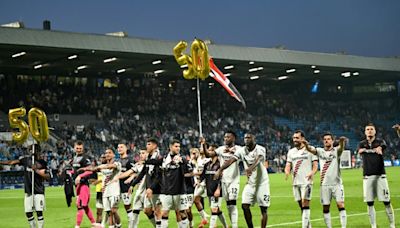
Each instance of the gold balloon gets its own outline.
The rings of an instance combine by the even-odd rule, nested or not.
[[[196,79],[194,78],[206,79],[209,75],[210,70],[209,63],[208,49],[205,43],[201,40],[195,39],[191,46],[191,56],[182,53],[187,48],[187,44],[185,41],[181,41],[175,46],[173,50],[174,56],[177,62],[180,66],[187,65],[187,69],[183,70],[183,77],[186,79]]]
[[[174,48],[173,50],[174,56],[177,62],[180,66],[187,65],[187,67],[188,69],[183,70],[183,77],[186,79],[194,79],[196,76],[195,72],[193,68],[193,62],[191,57],[187,55],[182,54],[182,52],[186,49],[187,45],[188,44],[184,41],[180,41]]]
[[[8,117],[9,117],[9,123],[11,128],[15,129],[19,129],[19,132],[13,132],[12,134],[12,140],[20,144],[24,143],[27,140],[29,132],[29,128],[25,121],[19,118],[25,117],[26,112],[25,108],[21,107],[21,108],[10,109]]]
[[[197,77],[203,80],[207,78],[209,76],[210,70],[209,61],[208,50],[207,46],[202,40],[196,39],[192,42],[191,48],[191,52],[193,63],[194,69],[196,73]]]
[[[47,118],[46,114],[40,109],[36,108],[31,108],[28,114],[30,132],[31,132],[32,136],[35,140],[39,142],[43,142],[47,140],[49,135],[49,132]]]

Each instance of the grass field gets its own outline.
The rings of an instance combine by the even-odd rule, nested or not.
[[[268,210],[268,227],[301,227],[301,218],[300,211],[297,204],[293,199],[290,181],[285,182],[283,174],[270,174],[271,201],[271,206]],[[366,206],[363,202],[362,195],[362,169],[360,169],[342,171],[345,191],[345,202],[348,218],[348,227],[370,227]],[[46,197],[45,226],[52,228],[74,227],[76,209],[74,204],[69,209],[66,205],[62,187],[48,187],[46,190]],[[23,206],[23,190],[0,190],[0,227],[15,228],[28,227]],[[386,169],[390,186],[392,202],[395,211],[396,219],[396,226],[400,227],[400,181],[399,177],[400,167],[392,167]],[[319,201],[319,185],[315,183],[313,192],[313,198],[311,204],[312,227],[325,227],[322,214],[322,208]],[[382,203],[376,202],[377,221],[379,227],[388,227],[388,220]],[[338,212],[336,206],[331,208],[332,223],[333,227],[340,227],[340,222],[338,217]],[[260,214],[259,209],[256,205],[252,210],[253,216],[253,222],[256,227],[260,225]],[[141,213],[139,227],[152,227],[148,221],[146,216]],[[246,225],[240,205],[238,203],[239,217],[239,227],[246,227]],[[120,207],[119,213],[121,215],[123,227],[127,227],[127,220],[125,211]],[[195,206],[192,210],[196,227],[200,220]],[[170,216],[170,227],[177,227],[175,220],[175,215],[171,211]],[[81,227],[90,227],[89,220],[85,217]],[[95,210],[94,201],[94,190],[92,187],[92,193],[91,208]],[[247,177],[242,177],[241,182],[242,189]],[[319,184],[319,172],[315,178],[315,182]],[[226,207],[224,204],[223,209],[226,216],[228,219]]]

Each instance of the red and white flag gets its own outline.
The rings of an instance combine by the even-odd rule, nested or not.
[[[219,83],[229,94],[242,104],[244,108],[246,108],[246,104],[243,98],[239,92],[236,88],[230,81],[217,67],[214,63],[212,58],[210,58],[209,61],[210,69],[210,73],[209,75]]]

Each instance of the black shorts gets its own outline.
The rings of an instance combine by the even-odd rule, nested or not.
[[[98,200],[102,200],[102,192],[97,192],[96,195],[96,199]]]

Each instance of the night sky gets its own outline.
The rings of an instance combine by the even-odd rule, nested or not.
[[[289,1],[285,0],[235,1],[230,0],[196,1],[137,1],[131,0],[117,1],[83,0],[58,1],[52,0],[1,0],[0,5],[0,24],[16,21],[23,21],[26,28],[41,28],[43,19],[51,20],[51,29],[65,31],[102,34],[109,32],[126,31],[130,36],[174,41],[183,40],[191,41],[195,37],[212,40],[215,44],[221,44],[270,48],[282,45],[287,49],[292,50],[335,53],[342,52],[353,55],[384,57],[400,56],[400,0],[387,0],[383,1],[373,0],[333,0],[329,1],[319,0],[305,0]]]

